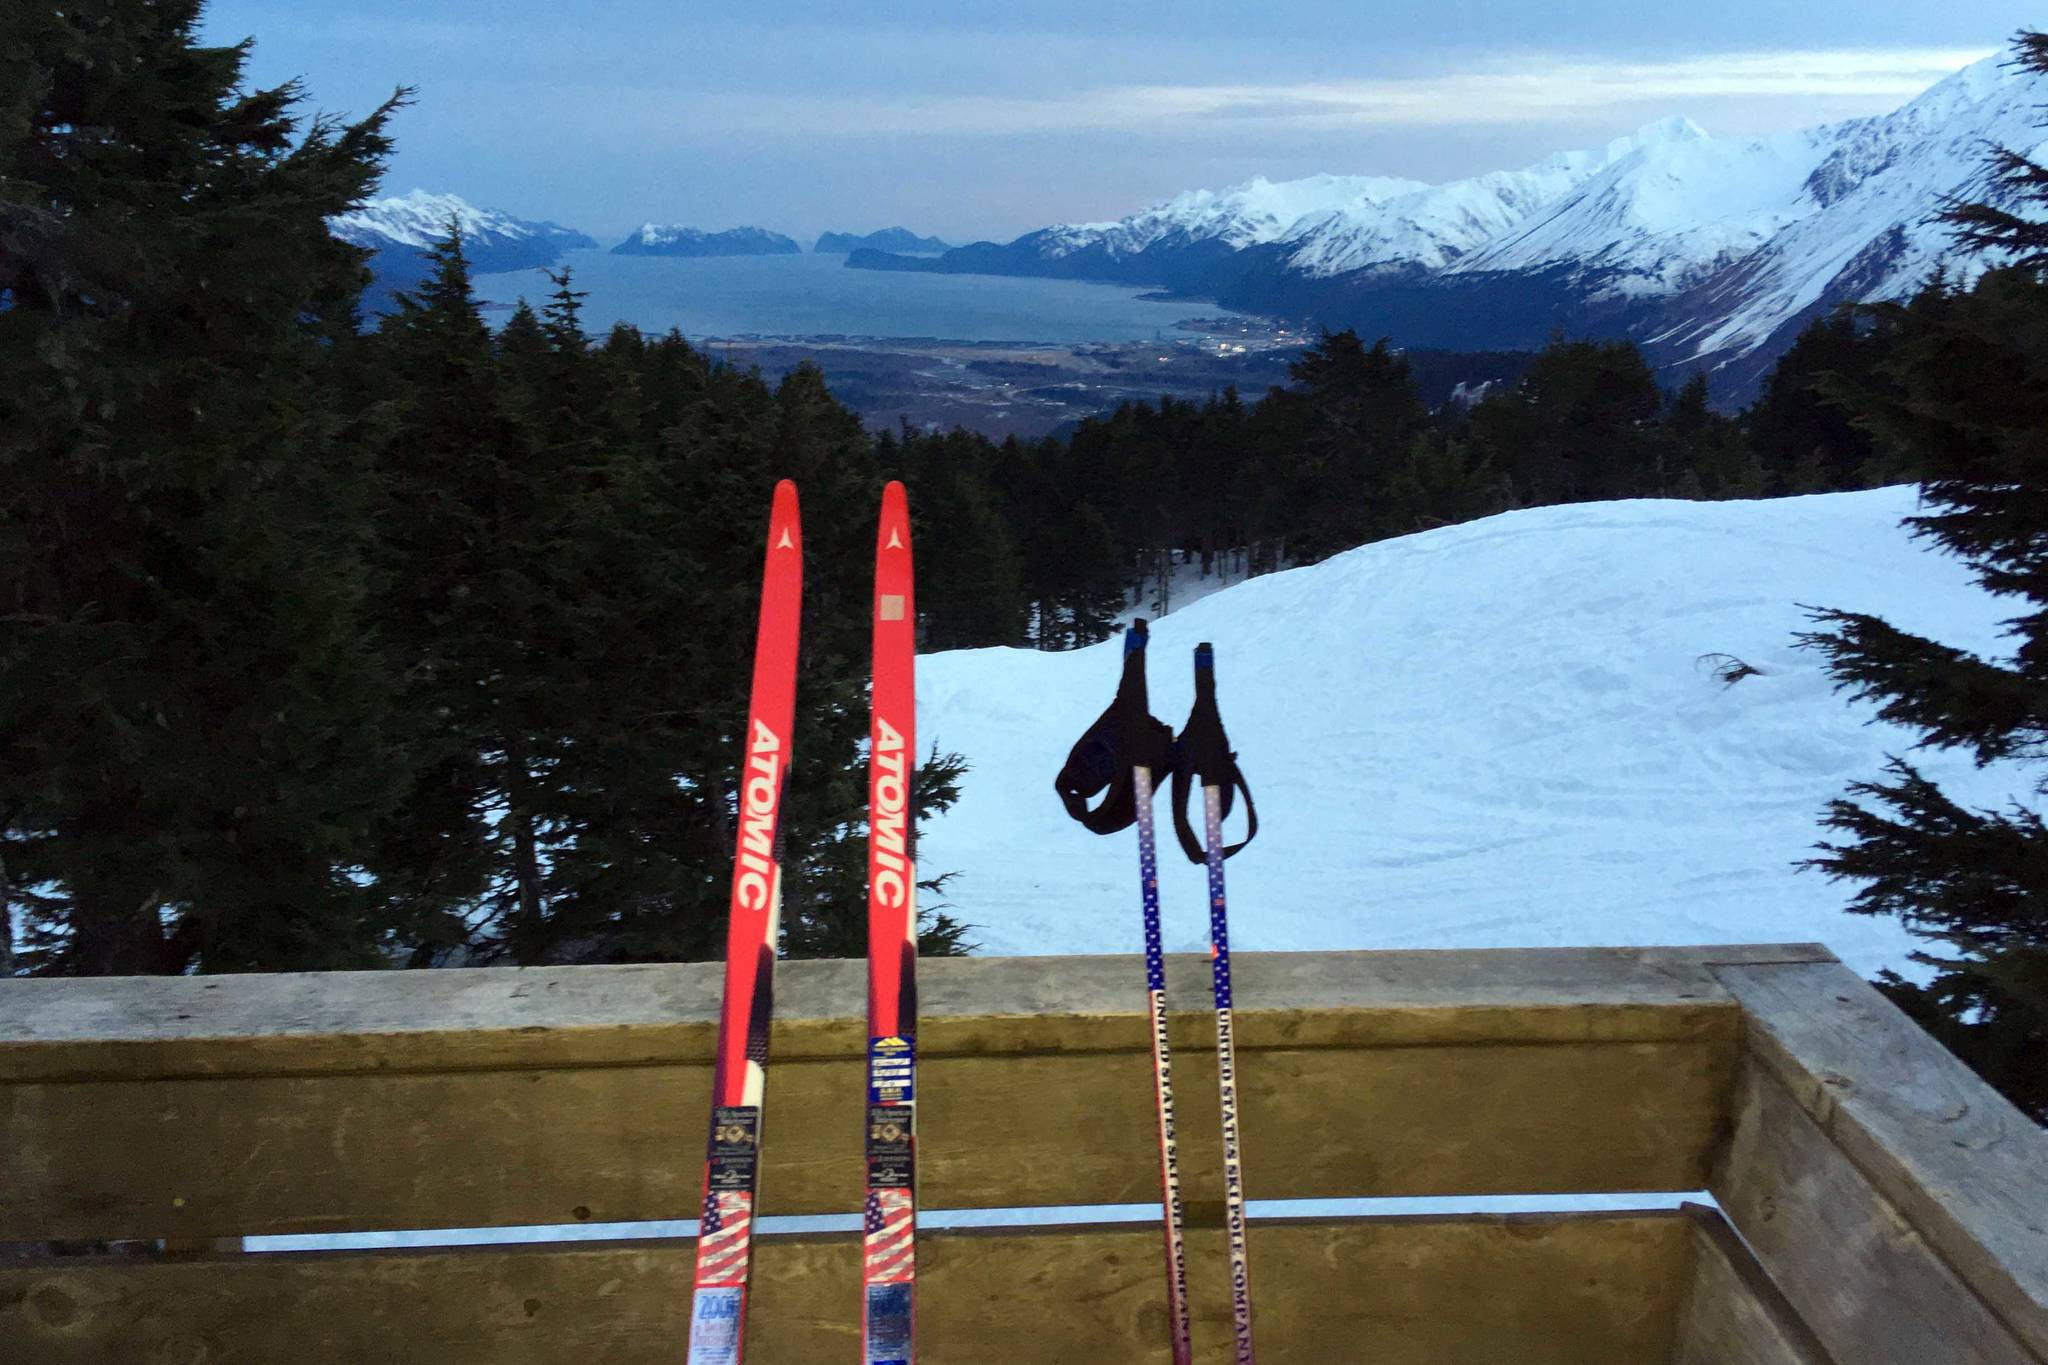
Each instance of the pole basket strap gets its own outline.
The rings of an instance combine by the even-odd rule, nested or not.
[[[1148,638],[1144,620],[1135,620],[1126,634],[1123,673],[1115,699],[1074,745],[1053,784],[1070,816],[1095,834],[1110,834],[1131,826],[1137,817],[1133,770],[1141,766],[1149,770],[1155,782],[1163,781],[1173,770],[1175,752],[1172,729],[1149,714],[1144,653]],[[1106,792],[1092,809],[1088,801]]]
[[[1191,861],[1200,864],[1208,859],[1204,838],[1198,836],[1188,816],[1188,804],[1198,788],[1219,787],[1221,814],[1228,817],[1239,794],[1243,797],[1249,823],[1244,839],[1221,849],[1221,857],[1232,857],[1253,841],[1259,828],[1254,800],[1232,751],[1217,708],[1212,645],[1204,642],[1195,649],[1195,700],[1184,728],[1174,743],[1174,765],[1172,783],[1174,824],[1181,846]]]

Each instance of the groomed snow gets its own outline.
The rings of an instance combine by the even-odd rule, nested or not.
[[[1913,740],[1832,691],[1817,655],[1793,647],[1806,602],[1877,612],[1902,626],[1966,648],[2001,653],[1998,622],[2015,608],[1976,589],[1963,565],[1915,543],[1897,524],[1916,507],[1911,487],[1740,504],[1637,501],[1530,510],[1363,547],[1315,566],[1254,579],[1211,595],[1155,623],[1149,672],[1154,713],[1178,728],[1190,703],[1192,645],[1215,642],[1222,712],[1261,807],[1260,839],[1228,867],[1233,944],[1242,950],[1627,945],[1821,940],[1859,971],[1904,966],[1915,941],[1895,920],[1846,914],[1849,889],[1792,867],[1816,842],[1821,806]],[[969,757],[960,804],[928,825],[919,853],[922,872],[958,872],[943,898],[988,954],[1132,952],[1140,945],[1134,834],[1094,837],[1067,819],[1050,783],[1070,744],[1110,699],[1118,676],[1121,639],[1068,654],[999,649],[939,653],[920,660],[920,742]],[[1168,949],[1206,948],[1201,873],[1161,845]],[[2024,773],[1975,770],[1965,757],[1921,753],[1915,761],[1974,804],[1995,805],[2027,792]],[[1765,670],[1729,687],[1697,660],[1717,651]],[[1162,796],[1161,839],[1172,840]]]

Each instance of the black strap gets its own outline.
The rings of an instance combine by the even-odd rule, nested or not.
[[[1184,728],[1175,742],[1175,768],[1173,776],[1173,807],[1176,832],[1186,855],[1197,864],[1207,861],[1205,843],[1192,828],[1187,812],[1189,798],[1197,787],[1219,787],[1221,815],[1229,816],[1237,794],[1242,793],[1249,823],[1244,839],[1221,850],[1224,859],[1235,855],[1255,838],[1258,828],[1255,804],[1224,731],[1216,701],[1213,648],[1205,642],[1195,649],[1195,700]]]
[[[1123,671],[1118,690],[1110,705],[1073,746],[1054,784],[1069,815],[1095,834],[1110,834],[1131,826],[1137,817],[1133,769],[1147,767],[1155,783],[1164,781],[1173,769],[1175,753],[1172,729],[1150,715],[1145,676],[1145,648],[1149,637],[1143,620],[1135,620],[1126,633]],[[1087,801],[1106,790],[1108,794],[1091,810]]]

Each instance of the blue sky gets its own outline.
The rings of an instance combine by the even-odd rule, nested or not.
[[[1004,238],[1050,222],[1114,218],[1184,189],[1324,172],[1395,174],[1433,181],[1525,164],[1559,149],[1597,144],[1664,115],[1685,114],[1715,134],[1761,133],[1889,109],[2041,16],[2015,0],[1895,4],[1877,0],[1717,0],[1713,3],[1305,0],[1276,5],[1188,0],[825,4],[788,0],[749,15],[652,0],[407,0],[213,0],[206,25],[213,40],[257,39],[252,79],[304,78],[318,109],[361,113],[401,83],[419,87],[418,105],[402,114],[387,192],[426,187],[531,217],[554,218],[610,240],[646,219],[717,228],[756,223],[807,238],[826,228],[864,230],[897,223],[957,240]]]

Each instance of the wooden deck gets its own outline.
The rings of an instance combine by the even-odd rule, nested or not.
[[[2048,1140],[1821,948],[1786,947],[1238,955],[1237,1018],[1248,1188],[1253,1199],[1711,1190],[1722,1210],[1254,1221],[1252,1265],[1261,1361],[1401,1365],[2048,1364]],[[717,965],[0,982],[0,1240],[167,1238],[176,1247],[259,1234],[687,1219],[696,1215],[719,980]],[[692,1245],[673,1240],[313,1254],[179,1254],[0,1261],[0,1360],[30,1362],[674,1362],[682,1357]],[[1142,971],[1133,957],[937,960],[920,965],[920,1178],[926,1209],[1136,1203],[1158,1199]],[[1163,1287],[1153,1225],[1097,1225],[923,1233],[919,1357],[927,1365],[1166,1362]],[[864,973],[858,962],[790,962],[781,967],[764,1139],[763,1213],[848,1213],[859,1206]],[[856,1241],[851,1233],[766,1237],[759,1246],[748,1359],[760,1365],[858,1357]],[[1206,959],[1169,959],[1185,1186],[1198,1224],[1220,1182]],[[1197,1226],[1191,1248],[1199,1358],[1225,1360],[1229,1339],[1219,1231]]]

